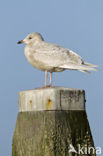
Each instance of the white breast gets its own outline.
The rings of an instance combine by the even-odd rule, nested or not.
[[[24,52],[25,55],[30,64],[36,68],[40,70],[44,71],[48,70],[46,71],[50,71],[54,68],[50,66],[49,66],[43,62],[42,63],[42,59],[41,61],[39,60],[35,51],[32,52],[30,48],[27,46],[26,45]]]

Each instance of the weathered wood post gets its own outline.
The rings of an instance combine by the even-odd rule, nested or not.
[[[93,141],[85,109],[85,92],[82,90],[72,89],[60,87],[54,87],[56,88],[51,87],[53,88],[39,89],[19,92],[19,111],[14,134],[13,139],[12,152],[12,156],[79,156],[88,156],[93,156],[96,154],[93,154],[93,150],[88,151],[88,147],[94,147]],[[82,150],[78,151],[78,149],[82,148]]]

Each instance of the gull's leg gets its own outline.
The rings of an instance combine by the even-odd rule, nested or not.
[[[47,85],[47,81],[48,73],[49,72],[45,71],[45,86],[44,86],[46,89]]]
[[[46,85],[48,84],[47,83],[48,73],[49,72],[45,71],[45,85],[43,87],[37,88],[35,89],[40,89],[50,87]]]
[[[45,83],[44,87],[37,88],[35,89],[40,89],[50,87],[52,86],[52,72],[50,72],[50,78],[49,85],[47,85],[48,72],[46,70],[45,73]]]
[[[49,87],[53,86],[52,85],[52,72],[50,72],[50,76]]]

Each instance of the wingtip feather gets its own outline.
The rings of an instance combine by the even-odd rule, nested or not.
[[[90,67],[98,67],[98,65],[91,64],[86,62],[83,63],[83,64]]]

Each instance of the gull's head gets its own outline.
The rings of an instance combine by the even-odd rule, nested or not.
[[[24,40],[21,40],[16,43],[20,44],[24,43],[27,44],[32,44],[39,41],[43,41],[44,40],[41,34],[36,32],[34,33],[32,33],[28,35],[27,36]]]

